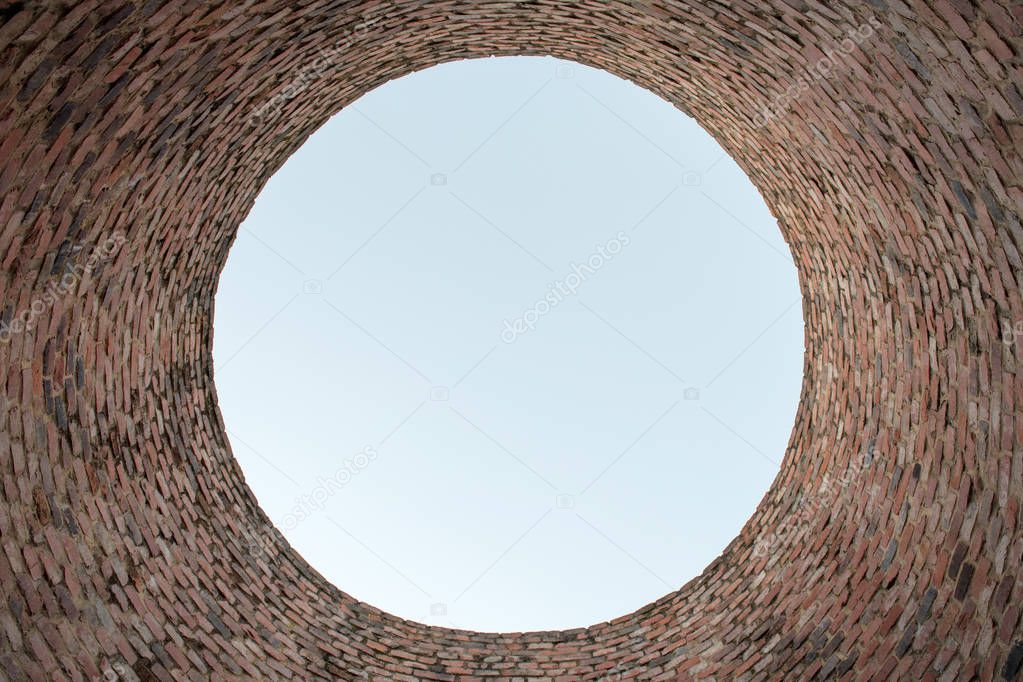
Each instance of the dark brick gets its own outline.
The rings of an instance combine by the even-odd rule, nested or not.
[[[967,595],[971,581],[973,577],[975,569],[974,565],[968,563],[964,563],[959,575],[954,595],[956,599],[963,600]]]
[[[1002,677],[1006,680],[1013,680],[1018,678],[1023,665],[1023,642],[1017,642],[1014,643],[1007,657],[1001,672]]]

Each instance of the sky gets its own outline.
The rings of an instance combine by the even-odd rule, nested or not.
[[[275,525],[314,568],[349,595],[406,619],[461,629],[507,632],[583,627],[630,613],[695,578],[736,536],[774,480],[790,437],[802,379],[803,327],[796,269],[775,220],[743,171],[697,123],[648,91],[602,71],[551,58],[519,57],[463,61],[438,66],[387,83],[338,113],[303,145],[270,181],[241,226],[218,287],[214,328],[214,360],[218,397],[234,452],[256,497]]]

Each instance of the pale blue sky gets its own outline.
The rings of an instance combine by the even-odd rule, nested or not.
[[[681,586],[701,571],[739,531],[775,477],[792,428],[802,374],[803,330],[795,267],[774,220],[744,173],[696,123],[657,97],[608,73],[549,58],[502,58],[445,64],[382,86],[335,116],[272,177],[240,231],[219,286],[214,353],[219,398],[234,450],[258,501],[303,556],[328,579],[354,597],[415,621],[489,632],[578,627],[623,615]],[[540,302],[556,282],[578,285],[549,308]],[[533,328],[511,340],[501,331],[528,312]],[[596,267],[575,278],[573,268],[599,253]]]

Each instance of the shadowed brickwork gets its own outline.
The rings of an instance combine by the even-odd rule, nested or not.
[[[1023,661],[1023,511],[1023,303],[1020,290],[1023,195],[1023,7],[1007,0],[877,0],[843,4],[800,0],[366,1],[89,1],[0,3],[0,289],[2,293],[0,452],[0,675],[14,680],[351,679],[393,680],[990,679],[1015,678]],[[779,476],[746,527],[701,576],[647,607],[608,623],[571,631],[496,635],[432,628],[401,620],[356,601],[328,583],[271,532],[230,451],[211,376],[212,309],[217,278],[240,222],[269,176],[330,116],[376,85],[437,63],[469,57],[548,54],[608,70],[667,98],[709,130],[758,185],[781,226],[799,269],[807,348],[801,403]]]

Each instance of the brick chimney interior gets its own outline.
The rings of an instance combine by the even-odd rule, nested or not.
[[[811,0],[353,1],[49,1],[0,5],[0,233],[3,383],[0,440],[0,676],[15,680],[342,679],[346,680],[1013,679],[1023,664],[1023,511],[1023,380],[1017,371],[1023,344],[1023,226],[1023,7],[1007,0],[878,0],[826,3]],[[379,84],[443,62],[494,55],[551,55],[606,70],[663,96],[710,131],[759,188],[789,244],[799,272],[807,346],[800,407],[779,476],[740,534],[698,578],[634,613],[587,628],[562,632],[479,634],[406,622],[354,599],[322,578],[280,536],[269,532],[259,552],[250,551],[252,529],[268,525],[231,452],[217,404],[211,355],[213,293],[238,227],[269,177],[330,116]]]

